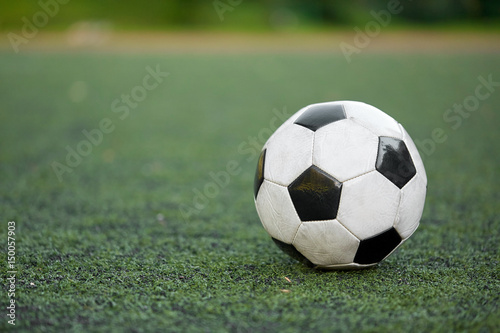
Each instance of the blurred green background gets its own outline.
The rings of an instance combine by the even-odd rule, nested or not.
[[[391,1],[383,0],[325,1],[269,0],[244,1],[240,0],[216,0],[212,1],[192,0],[150,0],[146,2],[141,1],[99,0],[60,0],[60,12],[48,21],[46,28],[62,29],[79,20],[103,21],[119,29],[230,29],[247,30],[318,29],[329,27],[350,27],[356,24],[363,24],[371,18],[370,11],[385,9]],[[422,0],[418,1],[402,0],[397,2],[405,8],[392,22],[391,27],[414,25],[482,27],[487,29],[499,27],[500,9],[500,1],[494,0]],[[0,5],[0,30],[21,29],[23,23],[21,18],[25,16],[29,18],[44,5],[58,0],[23,0],[11,1],[1,0]]]
[[[498,150],[500,115],[500,0],[305,1],[237,0],[129,1],[107,0],[0,0],[0,171],[0,247],[5,250],[8,221],[16,221],[16,300],[18,321],[15,328],[6,322],[7,284],[2,287],[0,331],[23,332],[383,332],[497,332],[500,325],[499,216],[500,187]],[[322,273],[302,266],[276,248],[260,223],[253,202],[253,180],[257,156],[245,156],[238,148],[256,136],[270,132],[275,110],[292,113],[311,103],[347,99],[363,101],[382,109],[403,124],[415,141],[431,140],[433,131],[442,128],[449,139],[435,145],[435,152],[424,155],[429,185],[421,227],[403,247],[373,270]],[[115,131],[106,135],[81,162],[58,181],[52,162],[66,163],[67,147],[74,148],[87,140],[82,131],[95,129],[107,117],[117,125]],[[210,174],[225,170],[229,160],[238,162],[242,172],[190,218],[183,215],[181,206],[192,207],[197,194],[213,181]],[[113,110],[112,103],[140,87],[149,67],[171,73],[132,110],[125,121]],[[479,78],[491,78],[491,96],[460,118],[460,128],[453,129],[443,116],[453,105],[467,102],[477,93]],[[386,10],[394,2],[403,8],[371,42],[357,43],[354,27],[364,27],[375,19],[370,11]],[[360,47],[350,61],[340,49],[342,41]],[[1,264],[0,276],[7,276],[7,264]],[[34,22],[38,30],[25,28]]]

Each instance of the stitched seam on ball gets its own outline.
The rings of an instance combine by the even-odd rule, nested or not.
[[[353,236],[358,240],[361,241],[361,239],[354,234],[347,226],[340,221],[340,219],[336,218],[337,222],[342,226]]]
[[[359,240],[361,239],[355,235],[352,231],[337,218],[333,219],[322,220],[306,221],[301,221],[301,223],[300,225],[307,223],[323,222],[327,222],[336,221],[343,227],[354,237]],[[294,238],[295,240],[295,237]]]
[[[376,133],[372,130],[365,126],[357,120],[359,118],[354,117],[350,117],[347,119],[352,119],[356,124],[364,128],[379,138],[382,137],[387,137],[399,140],[403,140],[402,139],[394,136],[381,135]],[[400,123],[396,122],[401,135],[402,131],[401,130],[399,127]],[[403,134],[402,136],[404,136]]]
[[[286,187],[289,187],[284,185],[271,180],[264,178],[264,182],[265,181],[278,186],[288,188]]]
[[[416,224],[414,228],[412,230],[410,234],[406,238],[402,240],[401,244],[403,243],[410,238],[419,226],[420,224],[420,219]]]
[[[292,240],[291,245],[293,245],[298,233],[298,231],[302,225],[303,224],[302,220],[301,222],[297,228],[296,228],[293,239]]]
[[[355,117],[350,117],[347,119],[352,119],[356,124],[364,128],[376,136],[379,137],[379,135],[358,121],[356,120],[359,118]]]
[[[395,228],[397,223],[399,222],[401,207],[402,202],[404,194],[404,191],[402,190],[400,190],[400,196],[399,200],[397,213],[393,222],[392,227]]]
[[[378,171],[375,169],[372,170],[368,171],[357,176],[350,178],[346,180],[343,180],[342,183],[344,183],[360,177],[370,173]]]

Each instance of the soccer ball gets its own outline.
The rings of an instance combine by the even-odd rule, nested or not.
[[[364,268],[375,265],[388,256],[414,233],[419,224],[424,205],[427,183],[426,175],[423,163],[415,145],[403,126],[382,111],[365,103],[350,101],[338,101],[310,105],[300,110],[278,128],[265,144],[259,158],[254,184],[255,205],[262,224],[279,248],[294,258],[317,268],[334,269]]]

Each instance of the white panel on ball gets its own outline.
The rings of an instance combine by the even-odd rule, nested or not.
[[[267,232],[273,237],[290,245],[301,223],[300,219],[296,212],[286,187],[275,184],[268,181],[264,180],[259,190],[256,200],[256,206],[258,214],[263,225]]]
[[[328,221],[308,222],[302,223],[298,230],[295,238],[293,244],[297,250],[310,260],[313,264],[321,266],[326,266],[348,264],[352,263],[359,244],[359,240],[340,224],[335,220]]]
[[[388,115],[380,110],[370,105],[360,102],[344,101],[344,106],[348,118],[353,118],[356,122],[370,130],[375,134],[379,136],[387,136],[402,139],[402,133],[400,130],[398,122]]]
[[[370,131],[360,125],[356,124],[353,120],[347,119],[332,123],[317,130],[314,141],[313,163],[320,168],[341,182],[366,173],[375,169],[378,147],[378,137]]]
[[[268,180],[286,186],[293,182],[299,175],[312,165],[312,148],[314,132],[301,126],[294,124],[288,124],[284,129],[280,128],[266,146],[266,160],[264,168],[264,177]]]
[[[401,124],[400,123],[400,127],[403,134],[403,139],[406,145],[411,156],[416,169],[418,174],[424,182],[426,184],[427,184],[427,180],[426,173],[423,162],[416,146],[411,138],[407,132]]]
[[[426,185],[420,174],[417,174],[401,191],[401,198],[398,216],[395,228],[403,239],[410,237],[418,226],[423,211],[426,193]]]
[[[280,135],[280,132],[285,131],[286,131],[287,127],[293,123],[309,106],[308,106],[301,109],[294,114],[284,122],[281,126],[277,128],[275,132],[271,135],[262,149],[266,149],[268,144],[269,143],[273,141],[275,136]]]
[[[337,220],[361,240],[374,236],[387,230],[393,226],[395,222],[398,210],[400,199],[400,189],[377,171],[373,171],[362,176],[355,178],[343,183],[342,192]]]

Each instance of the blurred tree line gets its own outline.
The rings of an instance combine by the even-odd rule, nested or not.
[[[18,0],[14,1],[0,0],[0,29],[20,29],[23,23],[22,18],[32,19],[33,15],[48,8],[50,16],[46,25],[57,29],[66,27],[77,21],[103,21],[108,22],[118,28],[203,28],[230,29],[237,28],[260,29],[277,29],[290,27],[294,28],[332,26],[350,26],[364,23],[371,19],[370,10],[383,10],[392,1],[399,2],[404,9],[394,18],[394,22],[416,24],[433,24],[465,22],[471,23],[488,22],[498,22],[500,17],[500,0],[354,0],[349,1],[331,0],[252,0],[150,0],[146,1],[128,0]]]

